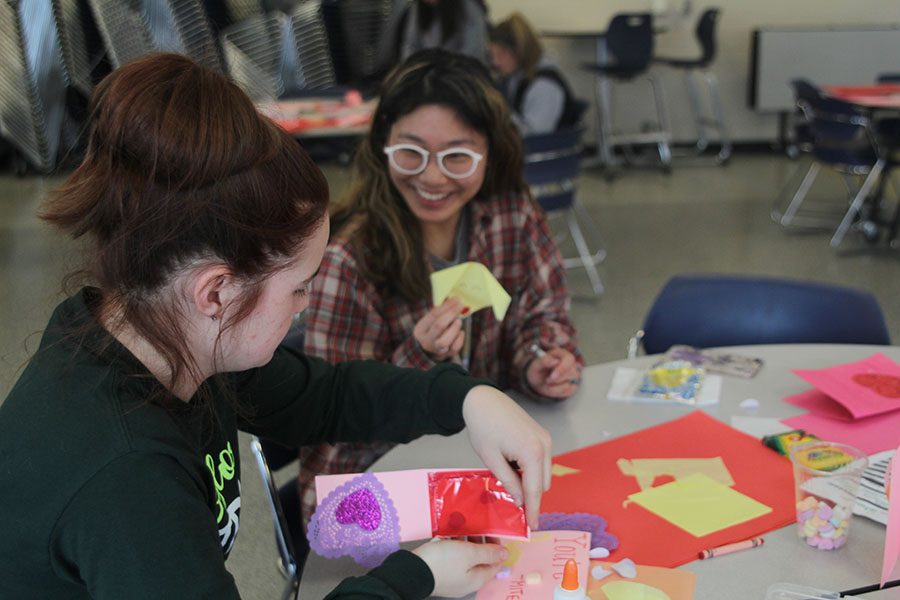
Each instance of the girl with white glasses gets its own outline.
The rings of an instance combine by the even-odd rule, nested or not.
[[[473,375],[485,378],[541,401],[560,401],[577,392],[582,361],[569,315],[570,302],[561,257],[539,208],[533,203],[522,175],[522,144],[503,97],[494,87],[487,69],[474,59],[440,50],[426,50],[412,56],[386,78],[370,132],[357,151],[350,190],[338,201],[332,215],[332,234],[319,273],[311,286],[304,350],[334,362],[368,358],[424,370],[445,361],[462,364]],[[433,306],[429,273],[466,261],[483,263],[513,298],[502,322],[486,309],[469,316],[461,304],[452,298],[438,306]],[[301,449],[300,481],[305,521],[315,507],[314,477],[318,474],[363,471],[392,446],[382,443],[329,445]]]

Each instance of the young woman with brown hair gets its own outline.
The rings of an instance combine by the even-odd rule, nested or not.
[[[547,133],[575,126],[580,120],[586,105],[575,98],[557,65],[544,51],[537,34],[523,15],[515,11],[509,17],[492,28],[489,35],[489,46],[491,65],[500,77],[498,85],[515,113],[518,125],[524,134],[538,134]]]
[[[238,591],[224,564],[238,530],[240,507],[238,428],[289,444],[374,440],[407,441],[425,433],[451,434],[468,425],[472,446],[526,508],[530,523],[536,524],[541,491],[549,484],[549,437],[507,396],[449,364],[425,372],[363,361],[334,366],[279,346],[295,314],[303,310],[328,237],[327,186],[322,174],[297,143],[257,113],[249,99],[227,79],[178,55],[164,54],[144,58],[115,71],[99,85],[92,103],[92,126],[85,160],[46,204],[41,217],[75,237],[89,236],[94,244],[87,271],[92,283],[60,304],[48,323],[39,349],[0,408],[0,510],[4,524],[0,545],[0,596],[12,598],[238,598]],[[505,555],[500,546],[443,540],[393,554],[368,575],[343,582],[330,597],[418,598],[471,593],[496,572]],[[523,469],[521,480],[506,462],[515,460]]]
[[[581,361],[569,312],[570,303],[562,261],[540,209],[532,201],[523,178],[521,142],[505,102],[494,87],[487,69],[474,59],[435,49],[413,55],[386,79],[371,130],[358,149],[351,186],[331,216],[335,233],[327,248],[320,273],[311,290],[311,302],[306,321],[305,350],[334,362],[371,358],[421,370],[452,362],[463,364],[473,374],[548,402],[563,400],[577,391]],[[467,260],[483,263],[513,298],[504,320],[500,321],[488,309],[462,319],[462,306],[453,299],[433,307],[429,273]],[[315,506],[315,474],[364,471],[391,446],[387,444],[340,444],[301,449],[300,488],[305,520]]]

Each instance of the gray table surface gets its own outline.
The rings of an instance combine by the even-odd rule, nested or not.
[[[884,526],[857,516],[853,522],[847,546],[836,552],[812,550],[799,539],[793,525],[766,534],[764,547],[704,561],[696,561],[680,567],[697,575],[696,599],[763,600],[771,583],[788,582],[832,590],[843,590],[877,582],[880,576]],[[616,367],[647,367],[659,357],[642,357],[592,366],[585,369],[582,388],[576,396],[559,405],[541,405],[525,400],[523,404],[534,418],[552,434],[556,455],[677,418],[693,410],[689,407],[608,402],[606,395]],[[803,413],[803,410],[780,401],[785,397],[809,388],[808,384],[789,371],[798,368],[818,368],[855,361],[880,351],[900,363],[900,347],[832,345],[773,345],[734,348],[730,350],[764,359],[764,366],[754,379],[724,378],[720,404],[705,409],[708,414],[727,423],[733,415],[783,418]],[[428,436],[393,449],[374,466],[375,471],[430,467],[443,468],[482,466],[463,432],[450,437]],[[323,598],[344,577],[361,574],[365,571],[349,559],[327,560],[313,554],[309,557],[301,584],[301,599]],[[876,600],[900,599],[900,587],[860,596]],[[756,398],[762,406],[755,412],[744,411],[737,405],[746,398]]]

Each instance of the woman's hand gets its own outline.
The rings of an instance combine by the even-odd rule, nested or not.
[[[530,362],[526,370],[526,379],[528,384],[534,392],[544,397],[561,399],[570,397],[577,391],[580,383],[580,372],[578,363],[574,355],[566,349],[557,347],[547,351]]]
[[[508,551],[502,545],[476,543],[457,540],[436,540],[424,544],[413,550],[429,567],[433,575],[435,586],[431,596],[452,597],[461,597],[477,591],[497,573],[503,563],[508,557]]]
[[[471,444],[485,465],[500,481],[520,506],[524,503],[528,525],[537,530],[541,496],[550,487],[552,442],[549,433],[540,426],[509,396],[490,386],[477,386],[469,391],[463,403],[463,414]],[[522,472],[522,476],[510,465],[510,461],[515,461]]]
[[[448,298],[440,306],[436,306],[417,322],[413,330],[413,336],[424,351],[437,363],[459,354],[464,344],[465,335],[459,317],[463,309],[462,303],[454,298]]]

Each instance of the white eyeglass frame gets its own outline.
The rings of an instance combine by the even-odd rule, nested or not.
[[[454,147],[433,153],[415,144],[402,143],[382,148],[387,157],[390,167],[399,173],[405,175],[418,175],[426,170],[431,153],[435,155],[438,168],[446,177],[453,179],[464,179],[471,176],[477,169],[484,155],[468,148],[462,147]],[[462,174],[453,173],[446,168],[443,163],[444,156],[459,153],[469,156],[473,161],[471,168],[466,172]],[[394,153],[399,150],[408,150],[416,152],[422,156],[422,163],[417,169],[404,169],[397,164],[394,157]]]

